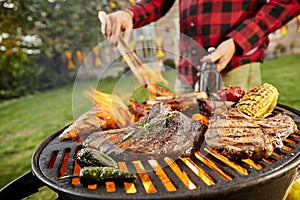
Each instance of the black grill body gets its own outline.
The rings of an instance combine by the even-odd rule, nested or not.
[[[204,142],[199,151],[191,158],[185,159],[170,157],[165,157],[153,160],[130,158],[115,158],[118,162],[123,164],[131,172],[136,173],[138,178],[136,182],[130,186],[129,183],[118,183],[110,182],[97,184],[91,188],[84,186],[79,183],[74,183],[72,179],[59,180],[59,177],[76,173],[76,154],[81,148],[81,142],[69,140],[62,141],[58,136],[65,129],[62,129],[45,140],[36,150],[32,158],[32,172],[17,180],[2,189],[0,194],[2,199],[8,196],[13,199],[14,195],[22,196],[32,192],[36,192],[39,187],[46,185],[58,193],[60,199],[103,199],[107,200],[112,199],[176,199],[226,199],[235,200],[239,199],[250,200],[254,199],[269,200],[280,200],[284,198],[296,175],[298,166],[300,162],[300,132],[292,134],[284,142],[285,148],[275,151],[270,158],[259,160],[252,160],[248,159],[239,161],[234,161],[223,157],[207,147]],[[300,130],[300,112],[292,108],[282,105],[278,105],[275,112],[284,112],[292,117]],[[27,190],[19,183],[27,179],[29,189],[23,194],[15,194],[17,190]]]

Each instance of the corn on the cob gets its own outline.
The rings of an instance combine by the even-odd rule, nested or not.
[[[251,117],[256,118],[263,118],[271,114],[277,103],[277,99],[279,94],[277,90],[273,85],[266,83],[264,83],[254,88],[243,96],[236,105],[236,108],[243,113]]]

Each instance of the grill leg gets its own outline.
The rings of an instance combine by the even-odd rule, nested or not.
[[[17,179],[13,181],[4,187],[0,190],[0,199],[21,199],[25,197],[29,196],[37,192],[40,187],[44,186],[44,184],[36,178],[31,171],[21,176]]]

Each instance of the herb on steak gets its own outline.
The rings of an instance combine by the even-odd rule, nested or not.
[[[151,134],[157,134],[160,132],[165,132],[169,130],[169,129],[167,126],[168,120],[172,119],[173,116],[170,112],[168,115],[162,118],[158,118],[157,121],[153,122],[138,123],[133,126],[134,130],[129,131],[123,138],[123,141],[127,139],[133,135],[135,135],[139,137],[146,137],[150,135]]]

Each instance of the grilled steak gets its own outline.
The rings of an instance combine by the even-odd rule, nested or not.
[[[175,154],[184,156],[188,156],[198,148],[204,138],[204,132],[206,131],[206,127],[197,121],[195,121],[187,117],[180,112],[176,111],[171,111],[170,107],[162,104],[154,104],[152,108],[146,116],[142,118],[136,123],[129,127],[117,130],[112,134],[105,131],[92,133],[84,142],[82,145],[98,149],[106,154],[117,153],[123,153],[124,151],[132,153],[141,153],[150,155],[152,157],[162,156],[168,154]]]
[[[205,140],[208,146],[216,150],[229,158],[237,159],[248,158],[258,159],[270,156],[274,149],[283,147],[283,140],[291,134],[297,131],[297,126],[291,117],[282,113],[278,113],[266,118],[260,119],[249,118],[242,114],[235,108],[230,107],[225,110],[216,110],[214,115],[211,117],[207,131],[205,134]]]

